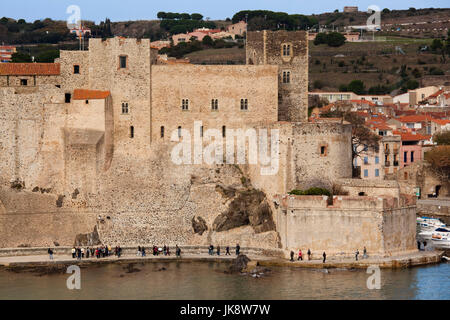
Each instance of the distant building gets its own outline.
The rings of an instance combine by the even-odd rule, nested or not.
[[[91,34],[91,30],[90,29],[81,27],[82,28],[75,28],[70,30],[70,33],[72,33],[76,34],[77,37],[86,37],[86,36]]]
[[[244,21],[240,21],[240,22],[233,24],[227,27],[227,32],[237,35],[242,36],[247,30],[247,23]]]
[[[12,60],[12,54],[16,52],[16,47],[12,46],[0,46],[0,62],[11,62]]]
[[[346,13],[351,13],[358,12],[358,6],[344,6],[343,12]]]
[[[159,50],[165,47],[170,47],[170,41],[161,40],[157,40],[150,43],[151,48],[157,49]]]

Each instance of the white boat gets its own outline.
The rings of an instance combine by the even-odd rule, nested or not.
[[[420,231],[417,235],[418,240],[427,240],[427,241],[431,240],[434,233],[442,235],[449,235],[450,233],[450,229],[446,227],[444,228],[440,227],[442,228],[436,228],[431,231],[429,230],[424,230]]]
[[[418,217],[417,220],[417,226],[419,227],[420,231],[433,231],[437,228],[446,228],[446,225],[438,219],[434,218],[424,217]]]
[[[442,249],[450,249],[450,229],[446,228],[437,228],[432,234],[431,239],[432,243],[435,248]]]

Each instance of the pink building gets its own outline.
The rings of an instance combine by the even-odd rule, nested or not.
[[[401,136],[400,157],[400,168],[402,168],[423,159],[422,150],[423,143],[431,138],[431,136],[426,136],[419,134],[414,131],[406,132],[402,132],[394,131],[394,134],[398,134]]]

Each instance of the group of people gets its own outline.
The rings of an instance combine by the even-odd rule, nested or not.
[[[156,256],[162,254],[165,256],[170,256],[170,250],[169,246],[164,245],[164,247],[162,248],[155,246],[153,246],[152,251],[153,255]],[[145,257],[146,255],[146,250],[144,246],[138,246],[137,256]],[[176,257],[181,257],[181,249],[180,249],[177,244],[175,249]]]
[[[301,249],[299,249],[298,256],[297,260],[300,261],[299,260],[303,261],[303,254]],[[290,261],[294,262],[294,255],[295,255],[294,251],[291,250],[290,255]],[[363,259],[367,258],[367,251],[366,247],[364,247],[363,252]],[[308,260],[312,260],[311,259],[312,254],[310,249],[309,248],[307,252]],[[355,260],[358,261],[359,252],[358,248],[355,253]],[[327,262],[326,261],[326,252],[324,251],[322,255],[323,259],[323,263]]]
[[[212,244],[209,246],[208,253],[210,255],[214,255],[214,247]],[[237,256],[240,254],[240,246],[238,243],[235,248],[235,252]],[[228,246],[226,246],[225,250],[225,255],[231,255],[230,251],[230,247]],[[220,246],[219,244],[216,248],[216,253],[219,257],[220,256],[221,250]]]
[[[72,258],[80,260],[80,259],[85,258],[95,257],[98,258],[102,258],[110,256],[113,254],[119,258],[121,258],[120,257],[122,253],[122,249],[120,246],[116,246],[113,251],[111,247],[112,246],[105,245],[107,246],[102,245],[102,246],[95,248],[91,247],[93,248],[87,247],[86,249],[82,247],[73,247],[71,251],[72,254]]]

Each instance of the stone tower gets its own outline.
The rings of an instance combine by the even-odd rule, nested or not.
[[[288,31],[284,30],[274,31],[263,30],[265,31],[248,32],[247,36],[246,53],[246,63],[257,65],[262,64],[275,65],[279,65],[278,78],[279,87],[278,90],[278,121],[304,122],[308,120],[308,47],[307,32],[303,31]]]

